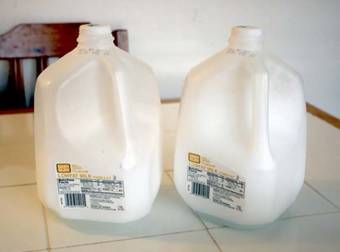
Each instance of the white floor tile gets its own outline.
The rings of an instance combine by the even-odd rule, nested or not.
[[[179,107],[179,103],[163,103],[161,107],[162,111],[162,122],[163,130],[166,131],[172,131],[176,130],[177,126],[178,116]]]
[[[17,251],[41,249],[47,248],[47,240],[42,207],[38,200],[35,185],[31,186],[24,186],[4,188],[0,188],[0,206],[1,210],[0,221],[0,250],[8,252],[11,251]]]
[[[33,113],[23,113],[25,114],[20,114],[0,115],[0,146],[6,146],[10,145],[17,146],[21,144],[33,144]]]
[[[225,251],[253,251],[257,249],[263,251],[340,251],[340,213],[326,214],[340,209],[340,130],[311,115],[308,115],[308,144],[306,181],[326,198],[332,202],[332,204],[316,193],[309,186],[304,186],[298,198],[291,208],[278,221],[264,228],[255,230],[238,230],[226,228],[218,228],[214,223],[204,220],[214,237]],[[58,251],[193,251],[217,251],[206,231],[201,231],[204,227],[178,195],[171,180],[164,175],[162,187],[152,210],[148,216],[136,222],[127,224],[109,224],[82,222],[61,220],[52,213],[47,212],[50,242],[52,247],[77,246],[54,250]],[[17,114],[19,115],[0,116],[0,206],[1,210],[0,221],[0,251],[44,250],[47,246],[46,230],[44,224],[42,209],[36,195],[35,186],[5,187],[9,185],[35,183],[34,169],[33,120],[33,114]],[[170,176],[172,175],[174,146],[179,104],[175,103],[162,104],[162,112],[164,143],[164,166]],[[313,215],[306,217],[297,217],[304,215]],[[155,237],[149,237],[154,235],[162,235]],[[99,243],[86,246],[90,243]]]
[[[304,184],[296,200],[290,208],[280,217],[281,219],[286,218],[309,215],[327,213],[336,212],[339,210],[333,206],[312,190],[308,185]],[[207,227],[210,228],[221,227],[222,225],[212,221],[203,216],[199,214],[198,215]],[[173,172],[168,172],[171,178],[173,178]]]
[[[0,146],[0,187],[11,185],[35,183],[35,169],[34,148],[33,143],[29,144],[19,144],[16,146],[12,145],[8,146]]]
[[[300,193],[296,200],[290,208],[283,214],[281,218],[287,218],[299,216],[318,214],[334,212],[339,211],[336,208],[321,197],[311,189],[308,185],[304,185],[300,192]]]
[[[330,204],[316,193],[310,188],[306,185],[304,185],[300,192],[300,193],[296,200],[293,204],[280,218],[281,219],[291,218],[293,217],[310,215],[335,212],[339,211],[335,207]],[[212,221],[203,216],[199,215],[204,223],[208,228],[221,227],[222,225]]]
[[[259,251],[264,252],[268,251],[283,252],[291,251],[300,252],[321,252],[332,252],[330,251],[338,252],[340,248],[340,214],[328,214],[330,215],[304,217],[279,221],[274,224],[261,229],[249,230],[238,230],[226,228],[219,228],[210,230],[210,232],[221,248],[225,251],[231,251],[236,252],[240,251],[245,252]]]
[[[151,211],[146,217],[138,221],[130,223],[122,224],[94,223],[65,220],[60,219],[50,212],[47,213],[47,218],[50,242],[52,248],[88,243],[117,240],[140,237],[161,234],[194,230],[201,230],[204,228],[200,221],[193,215],[191,210],[186,206],[177,193],[170,179],[165,174],[163,181],[162,187]]]
[[[176,133],[173,131],[165,131],[163,137],[163,166],[165,171],[169,171],[173,170],[174,157],[175,143]]]
[[[182,251],[191,252],[208,252],[212,251],[217,252],[218,250],[206,231],[197,231],[199,232],[194,232],[175,234],[153,237],[113,242],[77,247],[68,248],[52,250],[54,252],[95,252],[99,251],[103,252],[116,251],[122,251],[157,252],[161,251],[164,252],[184,252]]]
[[[315,188],[340,208],[340,135],[340,130],[321,120],[309,114],[308,119],[308,138],[307,165],[306,180]]]

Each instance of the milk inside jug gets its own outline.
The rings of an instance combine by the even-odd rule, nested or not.
[[[151,69],[145,64],[134,58],[127,53],[114,46],[110,26],[85,25],[80,27],[77,47],[72,51],[47,68],[38,78],[35,95],[35,112],[34,116],[35,130],[36,171],[39,198],[45,206],[64,218],[111,222],[115,223],[133,221],[146,215],[150,209],[160,186],[161,174],[160,100],[158,87]]]
[[[192,69],[186,79],[181,101],[174,165],[174,179],[178,192],[191,208],[221,223],[236,227],[254,227],[273,222],[294,202],[303,184],[305,168],[306,130],[305,105],[301,77],[287,65],[278,59],[263,53],[263,38],[261,29],[254,27],[239,26],[232,29],[228,47]]]

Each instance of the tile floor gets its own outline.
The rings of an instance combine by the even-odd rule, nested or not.
[[[28,114],[4,116],[0,117],[0,251],[60,251],[64,252],[79,251],[196,251],[336,251],[340,251],[340,131],[308,114],[308,147],[306,181],[298,198],[291,208],[277,221],[273,224],[261,229],[241,231],[217,225],[196,214],[185,204],[177,193],[172,180],[172,161],[178,104],[163,104],[164,126],[164,174],[161,189],[150,214],[141,220],[123,225],[105,224],[63,220],[43,208],[37,199],[34,170],[32,115]]]

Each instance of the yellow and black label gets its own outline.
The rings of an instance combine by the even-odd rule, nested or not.
[[[56,168],[58,173],[71,173],[71,165],[67,163],[58,163],[57,165],[56,163]]]
[[[199,164],[200,162],[200,155],[192,153],[188,153],[188,160],[191,162]]]

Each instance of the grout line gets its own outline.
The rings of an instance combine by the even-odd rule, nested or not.
[[[195,216],[197,219],[198,217],[198,219],[207,231],[208,228],[204,222],[201,218],[194,210],[190,208],[192,212]]]
[[[205,230],[215,245],[219,251],[219,252],[223,252],[223,251],[213,236],[210,232],[208,227],[206,225],[202,219],[194,210],[190,208],[192,212],[195,216],[201,223],[204,226]]]
[[[172,172],[168,170],[164,170],[164,172],[167,176],[172,182],[174,185],[174,181],[171,175],[168,173]]]
[[[126,238],[114,240],[110,240],[94,242],[90,243],[77,244],[73,245],[63,246],[52,248],[52,249],[56,250],[60,249],[69,248],[80,247],[93,245],[104,244],[113,243],[118,242],[135,240],[148,238],[157,237],[161,237],[171,235],[183,234],[188,233],[201,232],[206,230],[204,229],[194,229],[196,230],[192,230],[173,232],[160,234],[154,235],[149,235],[141,236],[130,238]]]
[[[220,252],[222,252],[223,251],[218,244],[210,232],[210,230],[226,228],[228,226],[224,226],[214,227],[208,228],[199,216],[193,211],[192,210],[193,213],[198,219],[202,224],[204,227],[203,229],[199,229],[183,231],[166,233],[155,235],[151,235],[141,236],[130,238],[126,238],[114,240],[101,241],[97,242],[89,243],[78,244],[66,246],[56,247],[52,249],[56,249],[55,250],[67,248],[80,247],[93,245],[102,244],[113,243],[117,242],[134,240],[141,239],[156,237],[160,237],[164,236],[181,234],[198,232],[205,231],[206,231],[213,242]],[[305,217],[318,216],[334,214],[338,214],[340,212],[330,212],[328,213],[323,213],[313,214],[301,216],[288,217],[283,219],[278,219],[283,221],[289,219],[300,218]],[[26,252],[29,252],[43,251],[46,249],[42,249],[38,250],[30,250]],[[48,241],[48,246],[47,250],[50,251],[51,249],[49,242],[49,238]]]
[[[206,231],[206,229],[205,227],[201,229],[190,230],[174,232],[159,234],[149,235],[133,237],[134,238],[124,238],[115,240],[97,241],[99,242],[85,243],[72,245],[56,247],[52,248],[48,239],[48,248],[50,252],[50,249],[57,250],[67,248],[80,247],[94,245],[100,244],[113,243],[123,241],[127,241],[141,239],[149,238],[154,237],[160,237],[169,235],[173,235],[189,233],[196,232]],[[171,177],[168,173],[169,172],[164,171],[165,174],[171,181],[173,184],[173,180]],[[46,224],[46,228],[48,229],[47,222]]]
[[[340,207],[339,207],[325,196],[321,193],[313,186],[309,183],[310,182],[305,181],[305,184],[317,194],[325,200],[334,207],[338,210],[340,210]]]
[[[211,239],[219,251],[220,252],[222,252],[223,251],[217,242],[209,231],[208,227],[206,225],[198,214],[191,208],[190,209],[193,214],[203,226],[205,231],[206,231],[208,235]],[[172,177],[169,173],[170,173],[169,171],[165,171],[166,174],[173,183],[174,183],[174,181]]]
[[[208,228],[208,230],[213,230],[217,229],[230,228],[227,226],[216,226]],[[246,230],[246,229],[245,228],[245,230]]]
[[[205,228],[206,231],[209,236],[219,251],[219,252],[223,252],[223,251],[213,236],[210,232],[209,229],[204,222],[200,216],[192,209],[191,209],[193,213],[198,219]]]
[[[213,242],[219,251],[219,252],[223,252],[223,250],[222,249],[213,236],[210,232],[209,229],[206,229],[206,231]]]
[[[6,185],[0,186],[0,189],[9,188],[16,187],[27,186],[36,185],[36,182],[33,182],[31,183],[18,184],[12,185]]]
[[[340,211],[333,211],[335,212],[319,213],[305,215],[295,216],[283,218],[280,218],[274,221],[273,223],[269,224],[268,225],[274,224],[281,221],[292,220],[296,219],[312,217],[317,216],[324,216],[336,214],[340,214]],[[229,228],[228,226],[217,226],[208,228],[210,230],[218,229]],[[260,230],[266,228],[267,225],[262,225],[264,226],[262,227],[257,228]],[[243,230],[258,230],[256,229],[240,229]],[[236,230],[238,230],[237,228]]]
[[[337,210],[335,211],[325,212],[321,213],[317,213],[301,215],[286,217],[280,218],[277,220],[282,220],[282,221],[286,220],[295,219],[306,217],[320,216],[327,215],[335,214],[339,214],[340,212],[339,210]]]
[[[49,249],[45,248],[47,249],[30,250],[25,250],[22,252],[34,252],[47,251],[45,250],[49,251]]]
[[[203,226],[205,231],[206,231],[208,235],[211,239],[218,250],[219,252],[223,252],[223,251],[213,236],[210,232],[208,228],[204,222],[198,214],[191,208],[190,209],[193,214]],[[173,183],[174,183],[174,181],[171,175],[168,173],[171,173],[166,171],[165,174],[166,172],[166,174]]]
[[[41,204],[42,209],[43,213],[43,217],[45,226],[45,233],[47,241],[47,250],[50,251],[51,246],[49,234],[49,231],[47,219],[46,211],[45,207]]]
[[[303,215],[280,218],[275,221],[283,221],[292,219],[296,219],[306,217],[320,216],[327,215],[335,214],[339,214],[340,210],[337,206],[318,191],[306,181],[303,182],[309,187],[316,193],[337,209],[336,211],[326,212],[322,213],[308,214]],[[220,252],[222,252],[223,251],[209,230],[217,229],[228,228],[226,225],[208,228],[202,219],[196,212],[191,209],[192,212],[205,228],[206,231]],[[171,180],[174,184],[173,178],[168,174],[172,171],[165,171],[166,174]]]
[[[176,104],[178,103],[179,105],[180,101],[180,98],[172,98],[168,99],[161,99],[161,103],[162,105],[165,104]]]

